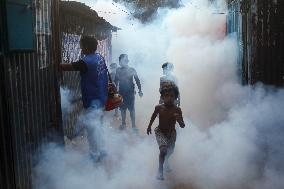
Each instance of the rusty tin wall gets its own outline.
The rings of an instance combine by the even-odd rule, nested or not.
[[[284,54],[282,53],[284,44],[284,1],[274,0],[263,1],[257,0],[234,0],[229,2],[229,7],[235,7],[235,11],[229,11],[228,18],[228,26],[230,29],[234,25],[241,29],[243,45],[243,50],[239,56],[243,56],[242,63],[242,74],[241,74],[243,82],[247,84],[254,84],[258,82],[279,87],[283,87],[284,83]],[[241,18],[241,22],[236,22],[232,19],[236,15]],[[237,9],[237,5],[240,5],[238,11]]]
[[[4,3],[3,1],[0,1],[0,34],[1,32],[0,39],[0,163],[0,188],[13,189],[15,188],[14,166],[13,161],[11,161],[13,158],[12,145],[11,132],[7,108],[6,93],[5,87],[4,66],[4,44],[5,40],[3,36],[6,34],[4,30],[5,20],[3,19],[5,14]]]
[[[58,52],[59,48],[57,36],[59,32],[58,24],[54,18],[58,18],[58,0],[34,0],[35,20],[36,48],[35,52],[6,52],[0,55],[1,61],[1,110],[0,114],[1,122],[1,134],[5,136],[0,143],[1,147],[1,165],[3,162],[2,158],[7,164],[1,172],[6,170],[5,178],[1,176],[6,182],[1,181],[0,188],[32,189],[32,168],[36,162],[37,156],[41,150],[42,144],[53,139],[57,142],[63,143],[63,133],[61,125],[61,116],[59,96],[59,91],[57,79],[57,67],[56,62],[58,63],[60,52]],[[5,50],[6,45],[2,40],[1,43],[4,49]],[[4,184],[3,188],[1,184]]]
[[[280,86],[284,86],[284,55],[283,51],[284,45],[284,1],[275,0],[261,1],[252,0],[245,6],[249,7],[245,10],[245,14],[248,14],[250,19],[247,22],[248,33],[246,31],[247,39],[252,40],[248,42],[248,51],[252,51],[251,52],[248,57],[250,64],[251,76],[249,79],[249,83],[253,84],[259,81],[269,85]]]

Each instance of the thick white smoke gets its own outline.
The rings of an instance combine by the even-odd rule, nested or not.
[[[73,97],[72,93],[68,88],[64,87],[60,87],[61,101],[61,105],[62,113],[64,114],[69,113],[73,111],[74,107],[72,104],[72,101],[74,97]]]
[[[110,153],[103,164],[94,166],[88,158],[87,153],[69,148],[65,149],[52,145],[47,146],[40,162],[35,169],[35,189],[70,189],[81,188],[128,189],[137,188],[141,189],[172,188],[223,189],[241,189],[245,188],[258,189],[284,189],[284,169],[283,165],[284,153],[283,147],[284,121],[284,90],[270,88],[260,85],[252,87],[241,86],[238,81],[236,66],[237,52],[236,40],[232,37],[223,35],[226,22],[225,15],[214,14],[217,9],[205,0],[193,1],[183,1],[184,6],[178,9],[168,10],[159,10],[160,16],[151,23],[144,25],[133,19],[118,9],[127,9],[121,5],[114,6],[112,1],[102,0],[89,5],[96,10],[100,10],[103,17],[109,20],[113,24],[123,29],[113,36],[113,61],[118,63],[118,56],[122,53],[128,53],[130,61],[130,66],[135,67],[142,81],[142,86],[144,94],[143,98],[136,97],[136,105],[137,125],[140,130],[140,138],[128,132],[120,132],[116,130],[119,125],[113,125],[113,121],[107,118],[102,133],[104,148]],[[159,95],[159,78],[162,72],[161,64],[167,61],[172,62],[175,66],[174,74],[178,77],[181,94],[181,105],[186,123],[186,129],[177,128],[178,133],[175,151],[172,158],[173,172],[166,175],[166,181],[156,181],[155,176],[158,165],[158,147],[153,136],[145,137],[145,131],[154,107],[158,103]],[[218,1],[215,5],[222,11],[226,9],[223,1]],[[118,13],[116,14],[103,14],[104,10]]]

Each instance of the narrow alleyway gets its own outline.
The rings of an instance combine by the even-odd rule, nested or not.
[[[284,56],[282,52],[284,47],[284,1],[226,0],[140,0],[136,1],[124,0],[79,0],[75,1],[43,0],[18,1],[2,0],[0,4],[0,149],[0,188],[7,189],[171,189],[284,189],[284,152],[283,148],[284,124]],[[131,100],[127,110],[126,129],[122,131],[123,125],[119,108],[118,116],[114,118],[114,111],[104,112],[104,122],[100,123],[101,112],[92,111],[81,101],[86,95],[81,88],[82,84],[81,80],[89,70],[87,63],[96,63],[102,67],[93,69],[89,77],[96,75],[105,76],[105,92],[103,96],[107,99],[107,79],[105,70],[113,71],[111,65],[117,65],[121,75],[113,78],[118,84],[128,75],[131,90],[123,96]],[[169,160],[172,170],[161,175],[159,171],[159,158],[168,153],[171,149],[175,149]],[[159,113],[152,125],[152,134],[146,135],[152,113]],[[176,128],[167,130],[171,135],[161,137],[161,125]],[[136,114],[136,130],[132,128],[129,109]],[[99,145],[97,152],[89,147],[87,134],[95,139],[91,146]],[[93,62],[88,60],[88,48],[92,49],[92,56],[101,58]],[[81,41],[86,37],[94,43],[85,48]],[[105,103],[98,104],[91,102],[91,106],[104,107]],[[63,71],[63,64],[71,69]],[[127,68],[130,72],[122,72],[123,68]],[[170,96],[163,100],[165,93]],[[167,121],[159,122],[160,117]],[[97,50],[93,48],[97,42]],[[174,125],[173,120],[179,124]]]

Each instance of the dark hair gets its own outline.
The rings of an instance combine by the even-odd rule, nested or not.
[[[121,59],[127,56],[127,54],[121,54],[119,57],[119,61],[121,61]]]
[[[172,63],[168,62],[167,62],[162,65],[162,69],[166,69],[173,70],[174,67]]]
[[[98,42],[97,39],[91,36],[82,36],[80,41],[82,48],[86,49],[90,51],[95,52],[97,49]]]
[[[162,96],[166,93],[170,92],[174,92],[175,98],[176,100],[178,98],[179,94],[179,90],[177,86],[172,84],[171,85],[164,87],[160,90],[161,97]]]

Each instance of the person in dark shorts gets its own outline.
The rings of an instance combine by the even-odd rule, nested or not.
[[[139,78],[135,69],[131,67],[128,66],[128,62],[129,62],[127,54],[121,54],[119,57],[119,63],[120,67],[116,70],[115,82],[118,87],[118,92],[122,95],[123,99],[123,104],[120,108],[122,121],[120,128],[120,129],[124,129],[126,126],[126,110],[128,109],[130,113],[130,116],[133,130],[138,133],[138,130],[135,123],[135,86],[133,80],[134,79],[138,88],[138,93],[141,98],[143,95]]]
[[[151,117],[149,125],[147,129],[147,134],[152,134],[151,127],[156,117],[159,116],[159,125],[154,129],[157,142],[159,146],[160,151],[159,158],[159,165],[157,179],[164,180],[164,174],[163,176],[164,167],[164,161],[166,166],[166,171],[170,171],[168,160],[174,150],[176,138],[176,134],[175,125],[177,121],[182,129],[185,127],[185,123],[184,123],[181,109],[174,104],[174,102],[177,98],[179,94],[177,87],[173,84],[168,84],[163,86],[160,90],[161,96],[163,103],[156,106],[154,112]]]
[[[102,124],[103,112],[108,96],[108,82],[107,67],[104,58],[98,53],[96,53],[98,42],[94,37],[88,36],[83,36],[80,41],[80,45],[82,50],[83,58],[77,62],[60,64],[61,71],[80,71],[81,81],[81,90],[83,106],[84,107],[83,114],[82,122],[86,127],[88,136],[88,140],[90,152],[90,157],[96,162],[102,159],[106,154],[102,149],[100,145],[100,129]]]

